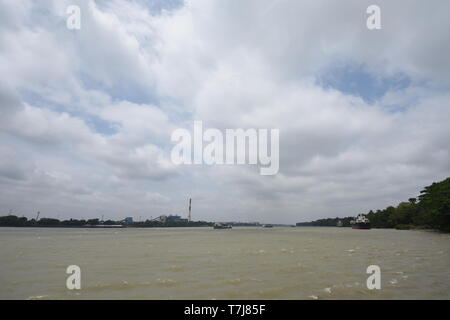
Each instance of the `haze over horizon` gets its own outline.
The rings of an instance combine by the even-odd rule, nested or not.
[[[421,1],[352,0],[346,1],[237,0],[219,1],[204,0],[174,1],[67,0],[17,1],[0,0],[0,71],[3,77],[0,87],[0,216],[12,211],[33,219],[40,210],[42,218],[101,218],[119,220],[127,216],[147,218],[172,214],[187,216],[189,198],[193,199],[193,219],[212,221],[258,221],[262,223],[292,223],[330,217],[354,216],[372,209],[381,209],[416,196],[423,187],[450,177],[450,43],[448,39],[450,2],[435,0],[433,6]],[[280,166],[277,176],[261,176],[257,166],[243,165],[174,165],[171,161],[171,133],[178,128],[191,129],[195,120],[201,120],[206,128],[263,128],[280,130]],[[366,7],[375,3],[381,7],[382,30],[368,30]],[[78,5],[81,9],[81,30],[69,30],[66,26],[68,5]]]

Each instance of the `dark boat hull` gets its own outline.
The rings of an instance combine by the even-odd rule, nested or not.
[[[230,229],[233,227],[229,226],[214,226],[214,229]]]
[[[366,223],[357,223],[352,225],[352,229],[371,229],[371,228],[370,224]]]

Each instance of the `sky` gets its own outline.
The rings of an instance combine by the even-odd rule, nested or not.
[[[292,223],[336,216],[352,216],[374,209],[381,209],[416,196],[423,187],[450,176],[450,45],[448,40],[450,1],[395,0],[296,1],[292,0],[171,0],[95,0],[0,0],[0,196],[0,216],[9,213],[33,218],[39,210],[42,217],[65,219],[71,218],[142,219],[172,214],[187,216],[189,198],[193,199],[193,220],[222,221],[259,221],[263,223]],[[175,165],[171,160],[171,133],[178,128],[191,128],[196,119],[209,128],[263,128],[280,130],[280,171],[274,176],[261,176],[257,167],[250,165]],[[377,4],[381,10],[381,30],[369,30],[366,26],[367,6]],[[68,5],[78,5],[81,10],[81,30],[69,30],[66,26]]]

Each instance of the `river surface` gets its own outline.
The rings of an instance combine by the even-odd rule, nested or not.
[[[450,235],[426,231],[404,231],[383,229],[353,230],[349,228],[277,227],[271,229],[236,227],[230,230],[214,230],[210,228],[90,229],[0,228],[0,299],[450,299]],[[81,270],[81,290],[68,290],[66,286],[66,267],[77,264]],[[366,283],[369,276],[366,272],[368,265],[378,265],[381,270],[381,290],[368,290]]]

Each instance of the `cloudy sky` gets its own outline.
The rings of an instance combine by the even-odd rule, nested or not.
[[[0,201],[0,214],[13,213],[33,218],[38,210],[44,217],[121,219],[126,216],[145,219],[163,214],[187,214],[188,197],[193,197],[193,218],[214,221],[234,220],[273,223],[292,223],[326,217],[347,216],[392,205],[416,195],[423,186],[450,176],[450,80],[449,1],[395,0],[296,1],[292,0],[134,0],[85,0],[0,0]],[[194,120],[201,120],[206,128],[278,128],[280,132],[280,172],[274,176],[261,176],[256,166],[175,166],[171,160],[171,132],[177,128],[191,128]],[[380,5],[382,30],[368,30],[366,8],[372,4]],[[78,5],[81,9],[81,30],[69,30],[66,26],[68,5]]]

